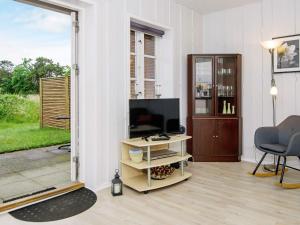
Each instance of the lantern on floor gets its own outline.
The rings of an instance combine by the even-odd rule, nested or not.
[[[114,179],[112,181],[111,192],[113,196],[117,196],[122,195],[122,186],[123,184],[120,178],[119,174],[119,170],[118,169],[114,172],[116,172]]]

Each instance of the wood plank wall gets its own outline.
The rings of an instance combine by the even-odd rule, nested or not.
[[[60,117],[70,117],[70,77],[58,77],[56,78],[44,78],[40,79],[40,100],[41,104],[40,111],[40,124],[41,128],[46,127],[51,127],[63,129],[70,129],[70,119],[57,119]]]

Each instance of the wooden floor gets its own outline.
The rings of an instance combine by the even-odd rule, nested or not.
[[[168,188],[151,192],[147,195],[141,194],[126,188],[123,196],[113,198],[110,194],[108,189],[98,193],[98,202],[89,210],[77,216],[64,220],[44,224],[67,225],[169,225],[190,225],[194,224],[213,225],[223,224],[230,225],[300,225],[300,189],[292,190],[285,190],[273,184],[279,179],[275,177],[262,178],[252,177],[246,173],[253,169],[254,165],[246,163],[196,163],[191,165],[189,171],[193,172],[193,177],[187,181]],[[0,215],[0,225],[32,224],[15,220],[9,214]],[[300,182],[300,172],[289,170],[286,174],[286,181],[296,181]]]

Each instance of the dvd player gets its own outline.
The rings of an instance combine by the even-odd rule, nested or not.
[[[175,156],[177,155],[177,152],[170,150],[166,149],[162,149],[164,150],[151,151],[150,156],[151,160],[154,160],[164,158]],[[148,160],[147,153],[147,151],[144,151],[143,154],[143,158],[144,160]]]

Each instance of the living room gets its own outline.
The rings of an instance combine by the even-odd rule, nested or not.
[[[68,1],[64,0],[23,0],[19,2],[59,11],[67,8],[79,24],[79,30],[75,25],[72,46],[73,52],[77,52],[72,59],[73,64],[80,68],[72,67],[73,83],[71,90],[72,99],[71,110],[72,133],[71,142],[78,152],[78,177],[74,176],[75,170],[71,171],[73,181],[95,193],[97,199],[88,210],[69,218],[62,217],[50,224],[262,224],[300,224],[298,212],[300,208],[299,186],[300,151],[285,155],[286,151],[264,152],[260,144],[281,144],[275,141],[276,137],[267,143],[258,144],[260,127],[283,128],[279,124],[291,116],[300,114],[299,49],[300,18],[297,13],[300,8],[300,2],[293,0],[106,0],[97,1],[91,0]],[[150,100],[179,100],[169,111],[178,111],[177,134],[168,140],[152,141],[153,132],[147,140],[141,140],[146,134],[134,136],[129,128],[132,118],[130,100],[140,102]],[[151,152],[152,146],[169,144],[174,151],[189,153],[193,158],[174,160],[168,164],[179,162],[179,173],[192,175],[169,183],[171,176],[159,181],[149,177],[148,157],[128,170],[128,161],[124,170],[123,159],[130,160],[129,150],[136,148]],[[195,126],[196,122],[203,119],[216,120],[221,118],[225,120],[236,119],[235,132],[230,129],[225,133],[224,148],[218,149],[222,154],[230,142],[235,144],[230,151],[234,157],[225,157],[207,151],[211,147],[207,138],[203,138],[203,132],[219,129],[208,123]],[[279,68],[280,48],[294,42],[294,47],[288,46],[290,65]],[[117,169],[120,175],[122,195],[113,197],[111,191]],[[145,180],[142,187],[125,181],[129,176],[142,174]],[[23,224],[7,213],[0,214],[0,222],[4,224]],[[292,117],[288,125],[295,135],[299,132],[299,117]],[[39,194],[38,200],[53,200],[56,195],[63,193],[58,190],[50,195]],[[16,208],[32,205],[35,201],[20,199],[18,203],[13,202]],[[252,173],[259,161],[267,153],[266,157],[253,177]],[[158,184],[169,187],[150,189],[147,185]],[[11,204],[2,207],[14,214]],[[130,137],[139,138],[140,143],[132,143]],[[224,78],[224,83],[218,83],[219,72]],[[142,115],[139,121],[149,119],[149,115]],[[143,172],[137,174],[136,167],[142,167]],[[218,139],[219,133],[213,134],[212,140]],[[201,80],[201,72],[205,73],[205,82]],[[261,136],[271,137],[271,132]],[[159,110],[167,103],[161,103]],[[199,75],[199,85],[195,77]],[[157,167],[164,164],[156,163]]]

